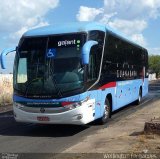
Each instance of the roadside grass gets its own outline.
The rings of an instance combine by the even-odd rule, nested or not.
[[[4,106],[12,103],[12,97],[13,91],[12,84],[13,78],[12,74],[0,74],[0,106]]]

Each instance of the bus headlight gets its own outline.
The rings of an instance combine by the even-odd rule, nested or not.
[[[87,97],[85,100],[78,102],[63,102],[61,103],[63,107],[69,110],[71,110],[79,107],[83,105],[82,104],[86,103],[90,98],[91,97]]]
[[[69,110],[71,110],[81,106],[81,103],[79,102],[74,102],[76,103],[71,103],[67,105],[66,105],[63,107]]]
[[[16,102],[15,101],[13,105],[17,108],[20,109],[22,109],[24,106],[21,104]]]

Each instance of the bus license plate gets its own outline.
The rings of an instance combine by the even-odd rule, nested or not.
[[[44,116],[41,116],[37,117],[37,120],[40,121],[49,121],[50,120],[49,117]]]

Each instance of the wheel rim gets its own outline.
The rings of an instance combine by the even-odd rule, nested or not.
[[[142,96],[141,98],[141,93],[139,93],[139,101],[140,103]]]
[[[107,105],[105,105],[104,115],[104,119],[107,119],[109,115],[109,106]]]

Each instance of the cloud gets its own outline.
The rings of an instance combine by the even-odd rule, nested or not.
[[[1,37],[5,36],[14,40],[19,38],[24,32],[30,28],[41,25],[42,24],[46,24],[48,23],[44,20],[45,15],[47,14],[50,9],[53,9],[58,6],[59,2],[59,0],[35,0],[29,1],[31,0],[4,0],[6,1],[1,1],[0,10],[1,11],[0,16],[0,20],[1,28],[0,33]]]
[[[32,27],[26,26],[23,27],[19,30],[14,33],[12,33],[9,35],[10,39],[14,41],[16,39],[18,38],[16,37],[20,37],[24,34],[22,33],[25,33],[27,30],[36,28],[49,25],[49,23],[47,22],[41,22],[37,25]]]
[[[148,50],[149,54],[154,55],[160,55],[160,47],[158,48],[149,48]]]
[[[117,13],[117,17],[121,19],[126,19],[130,20],[131,19],[136,19],[153,18],[157,18],[159,15],[160,4],[160,0],[126,0],[120,0],[122,1],[116,0],[111,0],[113,1],[108,0],[104,0],[104,4],[105,12],[107,13],[111,13],[116,11]]]
[[[79,21],[93,21],[95,18],[97,16],[102,13],[103,13],[103,9],[101,8],[97,9],[95,8],[91,8],[83,6],[80,6],[79,12],[76,16]]]
[[[92,20],[98,21],[107,25],[108,25],[116,30],[118,30],[125,34],[131,39],[140,44],[144,46],[147,46],[147,41],[143,35],[143,31],[147,28],[149,19],[157,19],[160,15],[160,0],[111,0],[104,0],[104,4],[103,8],[92,8],[81,6],[78,13],[77,18],[77,20],[82,21],[94,21]]]
[[[141,33],[147,26],[147,22],[144,20],[137,20],[137,19],[130,21],[132,20],[128,20],[115,18],[114,20],[108,22],[108,25],[119,30],[123,31],[125,34],[130,35],[137,33]]]
[[[147,41],[146,40],[142,34],[133,34],[131,37],[132,40],[137,43],[143,46],[146,46],[147,45]]]

